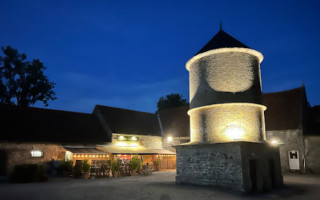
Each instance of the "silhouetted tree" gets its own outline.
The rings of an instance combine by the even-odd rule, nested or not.
[[[17,50],[9,46],[5,47],[7,48],[2,47],[2,49],[4,56],[0,56],[0,103],[7,104],[16,104],[20,106],[29,106],[34,104],[38,101],[43,102],[45,106],[48,106],[48,100],[56,100],[55,94],[53,90],[55,83],[49,81],[47,77],[43,73],[46,68],[43,64],[39,59],[33,59],[32,62],[26,60],[26,54],[19,54]]]
[[[186,99],[182,99],[182,95],[177,93],[174,93],[170,94],[165,96],[167,97],[160,97],[159,101],[157,103],[157,112],[159,112],[161,110],[171,108],[185,106],[189,105]]]

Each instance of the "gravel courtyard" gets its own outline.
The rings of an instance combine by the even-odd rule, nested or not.
[[[288,199],[293,200],[297,199],[310,200],[320,200],[320,176],[292,174],[284,176],[284,180],[287,185],[283,188],[270,193],[257,195],[251,195],[232,192],[225,190],[208,187],[177,185],[175,183],[175,171],[165,171],[163,172],[156,172],[149,176],[136,176],[117,178],[111,178],[84,180],[80,179],[67,179],[63,178],[57,179],[53,179],[45,183],[13,184],[0,184],[0,200],[22,200],[26,199],[31,200],[57,200],[61,199],[72,200],[92,200],[90,199],[105,200],[127,199],[142,200],[150,199],[153,200],[182,200],[195,199],[193,200],[204,199],[228,200],[235,199]]]

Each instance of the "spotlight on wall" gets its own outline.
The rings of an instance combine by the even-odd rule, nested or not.
[[[170,142],[174,139],[171,137],[167,137],[167,141]]]
[[[245,132],[244,128],[243,128],[239,126],[233,125],[234,126],[230,126],[225,129],[224,132],[227,137],[235,141],[237,141],[243,139],[243,137]]]
[[[119,136],[119,140],[124,140],[125,138],[123,136]]]
[[[274,145],[279,145],[279,141],[274,139],[272,141],[271,139],[271,144]]]
[[[137,137],[133,137],[135,136],[131,137],[132,142],[133,141],[137,141]]]

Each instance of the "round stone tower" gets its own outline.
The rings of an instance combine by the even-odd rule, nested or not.
[[[190,74],[190,109],[188,113],[190,117],[191,143],[223,143],[236,141],[257,142],[262,142],[266,141],[265,132],[264,110],[267,108],[261,104],[262,95],[261,88],[261,81],[260,64],[263,59],[263,55],[259,52],[249,48],[225,32],[221,29],[196,55],[187,62],[186,67]]]

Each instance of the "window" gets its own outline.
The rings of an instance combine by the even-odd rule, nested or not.
[[[32,150],[31,153],[31,157],[43,157],[43,152],[39,150]]]

